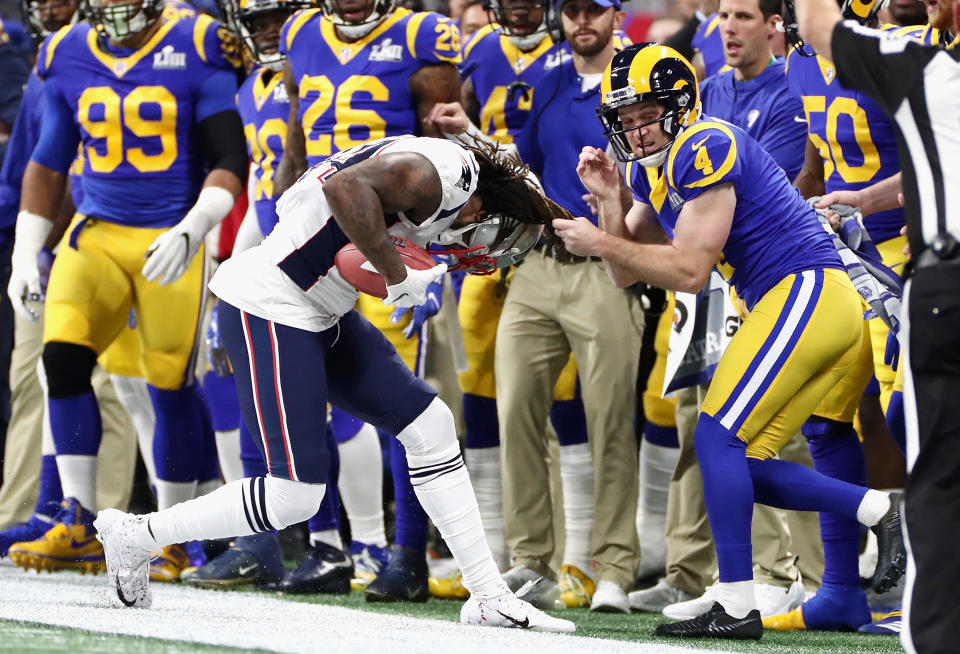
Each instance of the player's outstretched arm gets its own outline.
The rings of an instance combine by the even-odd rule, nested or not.
[[[347,168],[330,177],[323,185],[323,191],[335,219],[346,235],[367,258],[389,286],[402,282],[407,277],[407,270],[388,235],[385,214],[402,212],[412,223],[422,221],[436,212],[443,197],[439,174],[433,164],[421,154],[405,152],[384,154]]]

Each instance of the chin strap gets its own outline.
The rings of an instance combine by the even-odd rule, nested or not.
[[[486,255],[490,252],[488,246],[482,245],[471,248],[453,249],[432,250],[431,254],[444,259],[447,263],[449,272],[460,271],[472,275],[486,276],[495,273],[498,268],[496,259]]]

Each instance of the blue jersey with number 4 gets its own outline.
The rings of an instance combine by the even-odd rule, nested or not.
[[[42,44],[37,57],[37,74],[44,82],[47,110],[39,143],[31,159],[51,169],[65,174],[81,146],[83,198],[77,212],[106,221],[144,227],[162,227],[176,224],[193,205],[203,183],[207,164],[199,144],[198,123],[221,111],[235,111],[236,79],[236,42],[223,27],[206,15],[194,17],[160,17],[161,25],[145,44],[137,50],[117,50],[87,24],[68,25]]]
[[[821,268],[843,268],[829,235],[822,228],[815,214],[770,155],[741,129],[724,121],[705,117],[684,130],[671,147],[664,165],[660,168],[646,168],[633,161],[627,165],[627,180],[636,199],[652,206],[665,233],[672,238],[683,205],[714,186],[729,183],[733,185],[737,200],[730,231],[717,269],[735,289],[748,308],[752,308],[767,291],[790,274]]]

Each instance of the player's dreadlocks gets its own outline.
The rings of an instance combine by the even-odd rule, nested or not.
[[[479,166],[479,176],[476,193],[481,199],[485,213],[511,217],[521,223],[542,225],[544,229],[544,250],[562,263],[570,263],[579,259],[567,251],[562,241],[553,230],[551,222],[554,218],[573,219],[570,212],[546,197],[527,177],[530,168],[517,157],[505,154],[497,145],[478,140],[466,145],[474,154]]]

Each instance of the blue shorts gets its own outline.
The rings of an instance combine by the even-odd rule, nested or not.
[[[438,392],[413,374],[381,332],[356,311],[348,312],[336,325],[320,333],[303,330],[260,318],[221,301],[219,312],[224,343],[233,366],[241,409],[248,428],[263,451],[269,473],[280,478],[315,483],[327,483],[329,456],[326,442],[327,402],[368,423],[391,434],[398,434],[426,409]]]

